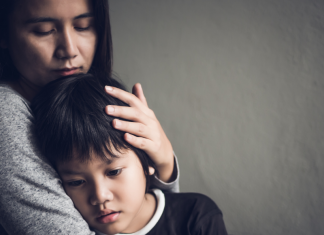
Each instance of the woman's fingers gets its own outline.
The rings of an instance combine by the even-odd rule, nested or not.
[[[144,150],[148,155],[152,154],[150,152],[151,149],[153,149],[155,148],[151,145],[155,144],[150,140],[142,137],[138,137],[128,133],[125,133],[124,137],[127,142],[131,144],[131,145],[135,147]]]
[[[144,94],[142,87],[140,83],[136,83],[133,87],[132,92],[144,105],[148,107],[148,105],[145,97]]]
[[[142,109],[145,107],[146,107],[139,98],[138,98],[134,95],[128,92],[115,87],[106,86],[105,89],[108,94],[124,102],[133,107],[137,107],[141,109]]]
[[[123,101],[128,104],[132,107],[136,108],[142,112],[143,113],[152,118],[156,118],[154,112],[150,109],[148,107],[146,103],[146,100],[143,93],[139,91],[139,93],[138,93],[141,97],[141,99],[145,101],[145,104],[136,96],[135,95],[121,89],[109,86],[106,86],[105,89],[108,94]],[[107,106],[106,109],[107,114],[110,114],[107,112],[108,110]],[[113,115],[112,113],[109,115]],[[119,115],[115,115],[113,116],[117,116]],[[129,120],[134,120],[132,119],[131,119]]]
[[[121,100],[130,105],[130,107],[109,105],[105,108],[107,114],[112,116],[122,118],[133,122],[119,120],[115,119],[113,123],[114,128],[121,130],[126,132],[124,137],[127,142],[136,147],[145,151],[149,155],[156,165],[159,172],[159,176],[162,181],[167,182],[171,179],[174,165],[173,152],[172,146],[155,115],[153,111],[147,107],[147,103],[142,88],[139,83],[134,85],[132,94],[114,87],[105,87],[107,93],[112,96]]]
[[[109,105],[105,107],[106,114],[117,117],[142,123],[147,123],[151,120],[150,119],[147,115],[137,108],[124,106]]]
[[[151,133],[149,128],[145,125],[141,123],[135,122],[131,122],[123,121],[118,119],[114,119],[113,122],[113,127],[117,129],[134,135],[143,137],[147,139],[151,139],[154,138]]]

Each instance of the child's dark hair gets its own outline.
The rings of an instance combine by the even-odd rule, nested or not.
[[[63,163],[69,161],[77,154],[77,158],[81,161],[89,161],[93,153],[100,158],[107,161],[107,156],[116,157],[114,150],[121,152],[127,149],[133,150],[140,160],[147,179],[147,185],[149,185],[149,177],[148,166],[156,167],[153,162],[144,151],[136,148],[131,145],[124,140],[124,136],[125,132],[113,128],[112,123],[113,117],[106,114],[104,110],[106,105],[111,105],[128,106],[127,104],[105,93],[104,85],[108,85],[120,88],[125,90],[123,86],[117,81],[112,79],[104,84],[99,82],[90,74],[80,74],[74,76],[64,77],[56,80],[46,85],[34,99],[31,106],[34,113],[35,121],[36,133],[38,137],[41,150],[54,168],[57,162]]]

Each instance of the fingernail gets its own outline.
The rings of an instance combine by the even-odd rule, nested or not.
[[[116,128],[121,126],[121,121],[117,119],[115,119],[115,126]]]
[[[110,86],[105,86],[105,90],[108,92],[112,92],[113,88]]]
[[[126,133],[126,139],[130,141],[131,139],[132,141],[132,136],[130,134]]]
[[[115,113],[113,112],[115,111],[114,107],[110,106],[108,106],[108,110],[107,108],[109,114]]]

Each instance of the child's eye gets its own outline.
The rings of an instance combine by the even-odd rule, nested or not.
[[[85,180],[76,180],[78,181],[73,181],[67,182],[68,186],[76,187],[81,185],[85,183]]]
[[[122,170],[123,169],[115,169],[117,170],[113,170],[108,172],[108,176],[116,176],[120,174]]]

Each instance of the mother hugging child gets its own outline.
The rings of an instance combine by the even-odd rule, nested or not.
[[[64,234],[94,235],[93,230],[106,234],[141,231],[135,234],[154,234],[169,228],[167,234],[183,234],[190,231],[208,228],[212,231],[219,230],[226,234],[222,219],[221,213],[213,202],[203,196],[161,193],[163,192],[179,192],[179,170],[172,146],[152,110],[148,108],[142,88],[139,84],[133,86],[133,95],[123,90],[120,84],[111,78],[112,70],[112,42],[108,0],[0,0],[0,177],[0,234],[36,235],[41,234]],[[70,85],[77,91],[79,87],[87,92],[76,96],[74,101],[68,92]],[[43,87],[53,81],[59,88],[39,94]],[[34,107],[36,115],[45,115],[36,121],[30,105],[37,94],[41,98],[35,99]],[[119,88],[107,89],[108,96],[103,89],[106,85]],[[35,123],[37,124],[39,137],[35,133]],[[51,105],[54,110],[48,110],[46,105]],[[89,84],[82,88],[81,81]],[[72,106],[64,102],[74,102]],[[207,206],[210,212],[204,211]],[[209,234],[203,230],[201,234]]]
[[[111,88],[112,83],[101,84],[97,83],[91,74],[82,74],[74,76],[62,78],[48,84],[43,89],[35,98],[31,106],[35,116],[36,131],[42,152],[59,174],[65,191],[90,227],[99,234],[111,235],[115,234],[158,235],[174,234],[203,235],[227,235],[221,211],[213,201],[204,195],[195,193],[164,193],[158,188],[149,188],[149,182],[152,176],[157,173],[154,162],[147,155],[144,151],[132,146],[124,140],[125,132],[112,128],[113,117],[108,115],[104,111],[105,105],[129,106],[127,104],[107,94],[103,88],[117,92],[123,88],[116,80]]]

